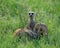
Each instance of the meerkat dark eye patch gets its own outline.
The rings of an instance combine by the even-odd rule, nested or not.
[[[33,16],[35,14],[33,13],[29,13],[30,16]]]

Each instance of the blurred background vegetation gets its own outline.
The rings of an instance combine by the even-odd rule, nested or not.
[[[0,0],[0,48],[60,48],[60,0]],[[26,42],[22,42],[22,38],[21,40],[19,39],[20,40],[19,42],[17,38],[13,38],[13,34],[15,30],[19,28],[23,28],[27,23],[28,17],[28,12],[30,9],[35,12],[35,16],[34,14],[35,18],[35,21],[39,23],[45,23],[47,25],[48,29],[48,31],[49,43],[47,43],[47,40],[43,39],[45,38],[41,38],[40,40],[34,40],[30,41],[26,40]]]

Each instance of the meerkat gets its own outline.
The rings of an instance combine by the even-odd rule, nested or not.
[[[44,36],[48,34],[48,30],[46,25],[41,23],[37,23],[34,28],[34,32],[36,32],[38,36],[39,37]]]
[[[30,11],[29,13],[29,17],[27,27],[28,27],[32,30],[33,30],[36,23],[34,20],[34,12]]]
[[[27,37],[36,39],[38,37],[36,33],[29,29],[25,27],[26,28],[21,29],[17,29],[14,33],[15,38],[16,37],[20,37],[18,38],[29,36]]]

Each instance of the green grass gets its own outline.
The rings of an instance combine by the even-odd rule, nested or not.
[[[60,0],[0,0],[0,48],[60,48]],[[47,40],[44,38],[39,39],[41,40],[30,40],[32,41],[27,40],[23,41],[23,39],[14,38],[13,35],[14,31],[19,28],[23,28],[27,23],[27,18],[28,20],[27,16],[29,15],[27,15],[29,10],[31,10],[35,12],[35,21],[39,23],[45,23],[47,25],[48,29],[48,35],[49,39],[48,42],[50,43],[47,43]]]

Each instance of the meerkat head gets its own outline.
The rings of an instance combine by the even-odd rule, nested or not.
[[[30,17],[34,16],[34,12],[33,11],[29,11],[29,15]]]
[[[34,12],[33,11],[29,11],[28,16],[29,14],[30,21],[32,22],[34,18],[33,19],[34,15]]]

